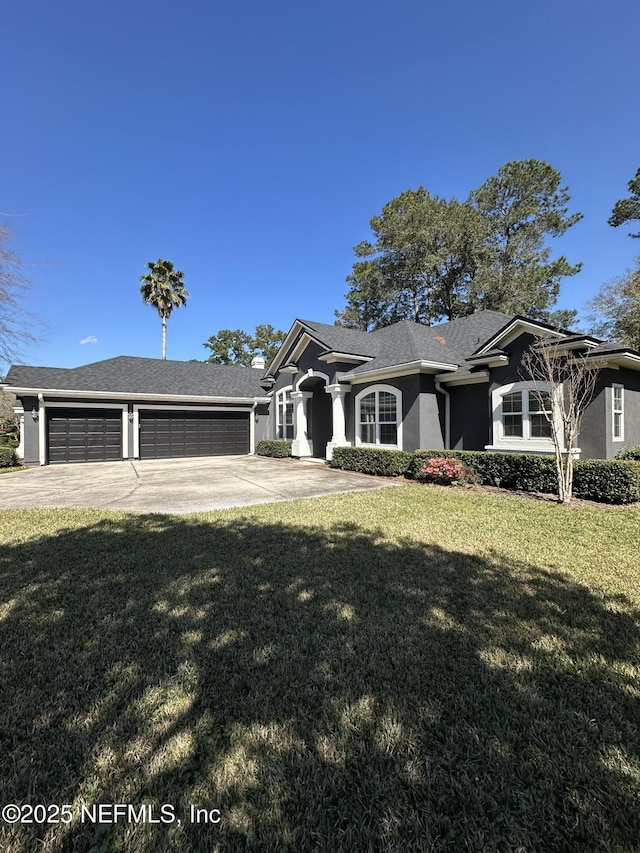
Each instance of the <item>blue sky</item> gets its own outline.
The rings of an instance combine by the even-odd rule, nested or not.
[[[637,0],[556,0],[435,3],[427,0],[291,2],[223,2],[183,0],[87,2],[83,0],[24,0],[3,9],[3,132],[0,139],[3,168],[0,210],[7,212],[33,288],[25,307],[38,313],[48,327],[43,340],[23,352],[24,363],[69,367],[121,354],[160,357],[160,319],[138,294],[146,262],[163,256],[184,271],[190,301],[169,318],[168,358],[206,358],[203,341],[222,328],[253,330],[259,322],[288,330],[296,316],[331,323],[344,302],[355,243],[370,236],[369,219],[401,191],[423,185],[434,194],[462,199],[507,161],[531,157],[546,160],[559,170],[583,221],[551,245],[584,268],[579,275],[564,281],[558,306],[581,309],[602,284],[629,268],[640,247],[624,228],[610,229],[606,219],[640,164],[640,96],[637,44],[640,10]]]

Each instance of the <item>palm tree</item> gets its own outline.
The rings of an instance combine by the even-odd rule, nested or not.
[[[174,307],[184,306],[189,295],[184,286],[183,281],[184,273],[174,269],[173,263],[159,258],[156,262],[147,262],[148,272],[139,278],[142,283],[140,289],[144,302],[155,307],[160,315],[162,323],[162,359],[166,359],[166,322]]]

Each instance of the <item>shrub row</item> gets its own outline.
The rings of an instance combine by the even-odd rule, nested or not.
[[[574,470],[574,497],[615,504],[626,504],[640,501],[640,462],[636,461],[614,460],[600,460],[595,459],[577,461]]]
[[[15,467],[18,463],[16,453],[14,448],[10,447],[4,447],[0,447],[0,468]]]
[[[413,454],[405,451],[354,447],[338,447],[333,450],[332,459],[330,465],[337,468],[366,474],[386,476],[398,476],[406,474],[413,460]]]
[[[625,460],[640,461],[640,446],[637,446],[629,448],[624,448],[617,453],[615,458],[619,460]]]
[[[414,453],[392,450],[351,447],[341,447],[334,450],[331,466],[367,474],[394,476],[404,475],[420,480],[422,469],[431,458],[453,458],[472,468],[480,483],[515,490],[557,493],[557,483],[554,457],[523,454],[495,453],[480,451],[419,450]],[[640,501],[640,462],[623,460],[577,460],[574,469],[574,497],[603,502],[624,504]]]
[[[257,455],[279,458],[291,457],[291,452],[292,442],[284,440],[262,440],[257,443],[256,450]]]
[[[480,451],[455,451],[419,450],[414,454],[414,458],[408,475],[419,480],[421,470],[428,459],[436,457],[454,458],[473,468],[482,484],[517,490],[552,493],[557,490],[555,461],[552,457],[522,454],[511,454]]]

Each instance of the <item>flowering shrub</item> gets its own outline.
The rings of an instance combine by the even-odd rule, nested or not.
[[[437,457],[429,460],[425,466],[420,471],[428,481],[442,485],[458,485],[470,480],[470,469],[457,460],[452,458],[438,458]]]

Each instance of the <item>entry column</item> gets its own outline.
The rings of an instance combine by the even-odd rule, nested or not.
[[[326,392],[331,394],[332,400],[332,409],[333,431],[331,440],[327,445],[326,457],[329,462],[332,458],[333,448],[341,446],[346,446],[349,444],[346,437],[345,398],[350,389],[337,383],[326,387]]]
[[[296,391],[291,392],[291,398],[294,404],[294,421],[295,437],[292,443],[292,455],[297,457],[312,456],[312,443],[307,437],[308,429],[306,405],[307,407],[307,400],[313,396],[312,392]]]

